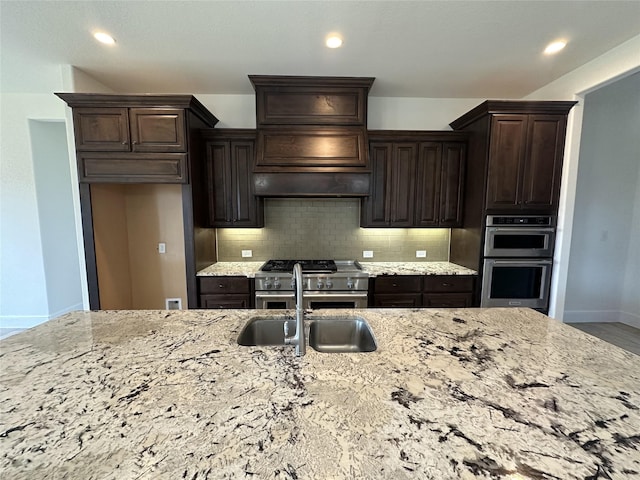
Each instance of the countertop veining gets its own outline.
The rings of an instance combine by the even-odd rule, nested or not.
[[[0,342],[0,470],[9,479],[177,479],[259,478],[280,479],[629,479],[640,477],[640,358],[529,309],[371,309],[352,312],[322,311],[312,313],[316,317],[346,313],[362,315],[370,323],[378,343],[378,351],[365,354],[327,354],[308,349],[305,357],[295,358],[292,347],[239,347],[235,341],[247,319],[266,312],[251,310],[111,311],[71,313]]]
[[[448,262],[359,262],[365,272],[366,272],[372,277],[383,275],[477,275],[477,272],[468,268]],[[197,276],[245,276],[253,278],[264,262],[219,262],[197,272]]]

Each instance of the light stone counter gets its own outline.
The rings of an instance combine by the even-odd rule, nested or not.
[[[359,262],[365,271],[372,277],[382,275],[477,275],[476,271],[448,262]],[[219,262],[197,272],[197,276],[246,276],[250,278],[255,277],[255,274],[265,262]]]
[[[265,262],[261,261],[259,262],[221,262],[215,263],[197,272],[197,276],[245,276],[250,278],[254,278],[256,273]]]
[[[640,478],[640,358],[528,309],[374,310],[356,311],[368,320],[378,340],[378,351],[365,354],[323,354],[309,348],[306,357],[295,358],[292,347],[239,347],[235,338],[248,318],[265,312],[232,310],[152,311],[111,311],[69,314],[0,342],[0,471],[5,479],[315,479],[627,479]]]
[[[478,272],[450,262],[360,262],[362,269],[372,277],[384,275],[477,275]]]

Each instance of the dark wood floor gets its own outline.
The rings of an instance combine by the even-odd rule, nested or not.
[[[601,323],[570,323],[569,325],[599,338],[605,341],[620,347],[639,356],[640,354],[640,329],[620,323]]]

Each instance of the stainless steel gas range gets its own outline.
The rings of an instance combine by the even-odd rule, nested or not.
[[[357,261],[311,260],[268,260],[255,275],[255,281],[256,309],[286,309],[295,308],[295,283],[293,279],[293,266],[297,263],[301,263],[303,275],[303,308],[308,309],[337,308],[367,308],[368,274],[364,272]]]

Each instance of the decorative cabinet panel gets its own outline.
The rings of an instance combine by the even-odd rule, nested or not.
[[[200,308],[212,309],[225,308],[239,309],[253,308],[251,279],[244,277],[232,277],[198,277],[200,305]]]
[[[362,200],[361,227],[447,227],[460,226],[462,219],[462,200],[466,150],[464,136],[453,134],[456,141],[441,141],[447,138],[447,133],[387,131],[371,133],[370,150],[370,161],[372,169],[371,189],[370,196]],[[404,141],[394,141],[393,137]]]
[[[206,167],[207,188],[209,212],[209,222],[212,227],[262,227],[264,223],[264,211],[262,199],[254,195],[252,171],[255,161],[255,132],[238,130],[232,132],[222,130],[207,134],[206,150],[207,154]]]

